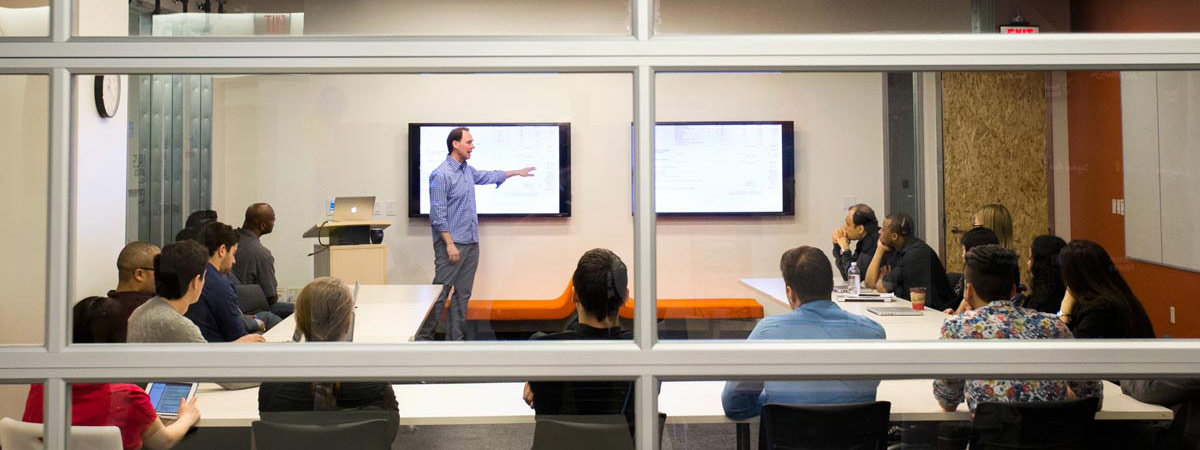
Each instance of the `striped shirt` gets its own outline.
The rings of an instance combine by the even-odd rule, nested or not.
[[[430,174],[430,215],[434,241],[441,239],[440,233],[449,232],[454,243],[477,244],[479,240],[475,192],[475,185],[495,184],[498,188],[507,178],[506,171],[478,171],[464,162],[459,162],[448,155],[445,161]]]

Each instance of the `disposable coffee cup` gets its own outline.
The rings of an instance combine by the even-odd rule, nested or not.
[[[910,301],[914,310],[924,310],[926,297],[926,288],[922,287],[914,287],[910,289]]]

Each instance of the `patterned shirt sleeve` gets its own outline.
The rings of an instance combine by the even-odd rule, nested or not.
[[[438,233],[449,232],[447,204],[447,197],[448,195],[445,175],[439,172],[435,171],[430,175],[429,181],[430,185],[429,193],[430,199],[430,211],[431,225]]]
[[[933,382],[933,392],[936,399],[940,405],[948,407],[956,406],[965,400],[965,381],[962,379],[938,379]],[[945,340],[952,339],[960,339],[956,332],[960,325],[958,320],[952,319],[948,319],[943,324],[941,334],[941,339]],[[969,324],[964,324],[960,326],[969,326]]]

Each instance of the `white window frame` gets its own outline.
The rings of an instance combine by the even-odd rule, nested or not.
[[[76,149],[72,148],[73,75],[104,73],[397,73],[596,72],[627,73],[633,76],[634,121],[636,125],[635,176],[635,297],[655,300],[655,220],[653,204],[653,136],[655,75],[659,72],[737,71],[1170,70],[1200,70],[1200,34],[1046,34],[1018,37],[995,35],[878,35],[652,36],[654,0],[633,0],[633,35],[619,38],[495,38],[328,37],[163,39],[73,37],[72,0],[52,0],[50,37],[0,40],[0,73],[49,75],[49,178],[46,340],[41,347],[0,347],[0,383],[46,382],[47,449],[65,450],[68,426],[67,383],[115,380],[266,380],[301,379],[487,381],[559,378],[637,379],[638,449],[656,448],[657,381],[739,378],[930,378],[945,376],[1048,377],[1182,377],[1200,373],[1200,340],[1017,342],[657,342],[655,321],[637,320],[634,342],[544,343],[471,342],[410,345],[249,346],[224,347],[131,345],[90,347],[68,346],[70,291]],[[636,317],[652,317],[657,308],[654,300],[636,303]]]

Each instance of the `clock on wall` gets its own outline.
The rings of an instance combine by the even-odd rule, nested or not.
[[[121,91],[121,81],[119,75],[96,75],[94,85],[94,90],[97,112],[101,117],[108,118],[115,116],[120,105]]]

